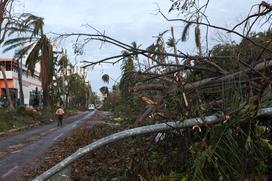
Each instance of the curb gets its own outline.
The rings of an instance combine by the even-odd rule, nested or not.
[[[35,127],[39,125],[39,123],[34,123],[36,124],[33,124],[19,128],[7,130],[7,131],[0,132],[0,137],[7,135],[11,133],[13,133],[21,131],[26,129]]]

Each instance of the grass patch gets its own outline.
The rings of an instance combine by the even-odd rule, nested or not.
[[[49,109],[45,110],[39,109],[30,109],[23,107],[19,107],[14,111],[9,111],[5,109],[0,109],[0,132],[7,131],[13,129],[18,129],[30,126],[31,125],[37,125],[49,123],[51,119],[52,120],[56,119],[55,114],[55,109]],[[67,116],[74,115],[78,113],[78,110],[74,109],[68,109],[65,111]]]
[[[0,131],[4,131],[12,129],[16,129],[25,126],[27,123],[27,121],[30,121],[31,117],[27,115],[23,115],[19,114],[15,111],[9,112],[11,111],[1,110],[0,111]]]
[[[38,124],[44,121],[40,121],[45,119],[45,117],[48,118],[48,115],[42,114],[41,112],[32,110],[24,110],[21,108],[18,109],[14,111],[9,111],[1,109],[0,112],[0,131],[6,131],[8,130],[21,128],[23,127],[37,123]]]

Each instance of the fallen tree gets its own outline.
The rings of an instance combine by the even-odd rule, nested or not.
[[[110,136],[91,144],[89,148],[79,150],[75,155],[79,155],[108,143],[134,135],[139,135],[158,131],[198,126],[206,126],[210,124],[216,124],[227,119],[237,123],[237,130],[232,130],[231,125],[226,129],[230,135],[236,132],[243,134],[243,139],[234,136],[232,141],[226,140],[232,145],[221,144],[219,150],[226,167],[218,170],[218,165],[224,165],[218,162],[212,163],[203,161],[204,153],[210,153],[210,149],[218,146],[218,138],[225,137],[224,132],[207,130],[211,136],[211,145],[195,151],[191,156],[190,162],[182,172],[190,178],[187,180],[211,180],[219,178],[209,173],[221,175],[228,180],[246,179],[248,169],[254,177],[258,171],[254,164],[248,164],[247,159],[255,158],[253,163],[260,165],[259,161],[268,165],[267,159],[261,159],[255,149],[250,147],[250,143],[258,143],[261,139],[255,135],[258,124],[253,121],[260,107],[271,107],[271,71],[272,59],[271,54],[272,50],[271,41],[272,32],[270,28],[263,32],[256,33],[252,31],[259,24],[265,23],[270,27],[271,6],[264,2],[252,7],[247,17],[231,29],[210,24],[205,12],[209,2],[208,0],[203,2],[190,0],[174,0],[171,10],[179,11],[179,15],[183,15],[184,19],[168,19],[159,9],[159,13],[168,21],[183,25],[181,41],[175,39],[173,28],[158,35],[154,43],[145,48],[141,48],[134,42],[130,44],[125,43],[106,35],[104,32],[100,32],[90,26],[96,33],[75,33],[61,34],[59,38],[77,37],[75,45],[77,52],[92,40],[110,44],[123,49],[122,53],[95,61],[85,61],[85,67],[93,66],[104,63],[116,64],[122,61],[122,75],[120,83],[112,92],[107,92],[108,97],[112,96],[110,100],[115,100],[115,104],[110,108],[114,109],[122,104],[124,109],[115,111],[119,113],[126,112],[123,116],[130,119],[138,124],[144,120],[151,121],[163,120],[168,123],[157,124],[123,131]],[[241,41],[237,43],[233,41],[221,42],[209,50],[208,39],[208,28],[217,29],[226,34],[231,34],[239,36]],[[194,27],[196,50],[189,54],[177,49],[183,40],[184,42],[191,27]],[[58,164],[40,177],[42,179],[59,171],[62,166]],[[183,135],[188,141],[191,148],[195,143],[190,134]],[[230,155],[222,150],[229,150],[237,163],[231,166],[234,162],[229,160]],[[206,35],[206,53],[203,48],[201,35]],[[211,119],[206,115],[211,115],[222,110],[225,114],[216,116]],[[69,157],[61,164],[68,165],[74,160]],[[244,169],[244,173],[233,174],[234,170]],[[183,122],[167,122],[171,120],[184,120]],[[238,116],[232,116],[230,112],[234,110]],[[206,135],[200,135],[201,139],[208,139]],[[233,169],[238,164],[244,167]],[[189,117],[199,117],[194,119],[185,120]],[[243,31],[239,32],[237,27],[241,27]],[[137,109],[127,111],[128,107]],[[138,104],[139,100],[146,104]],[[157,120],[154,115],[160,115]],[[270,149],[264,149],[264,154]],[[214,170],[210,172],[211,166]],[[199,178],[195,175],[199,173]],[[117,100],[121,102],[116,104]]]
[[[41,181],[46,180],[52,177],[56,174],[61,171],[72,163],[86,154],[99,148],[109,144],[115,142],[131,137],[139,135],[143,135],[148,133],[152,133],[161,131],[165,131],[169,130],[178,129],[190,128],[194,126],[206,126],[218,124],[228,120],[230,117],[223,114],[218,115],[208,116],[204,118],[195,118],[187,119],[183,121],[170,122],[162,123],[146,126],[125,130],[108,136],[100,139],[82,148],[80,148],[74,153],[51,168],[34,179],[32,181]],[[259,111],[257,116],[272,115],[272,107],[268,108],[264,108]]]

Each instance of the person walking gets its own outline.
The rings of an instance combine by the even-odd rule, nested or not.
[[[63,108],[60,106],[59,105],[56,111],[56,115],[58,118],[58,127],[61,126],[62,126],[63,122],[63,118],[64,112]]]

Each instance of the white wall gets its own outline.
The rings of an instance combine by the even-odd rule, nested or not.
[[[22,77],[23,85],[24,101],[25,104],[29,104],[30,94],[31,91],[36,89],[36,86],[40,92],[41,88],[42,89],[41,85],[41,81],[37,79],[30,76],[23,75]],[[16,72],[12,72],[13,76],[14,84],[14,89],[15,87],[18,91],[18,99],[19,97],[19,87],[18,74]]]
[[[12,79],[13,73],[12,71],[5,71],[5,72],[7,79]],[[0,74],[0,79],[3,79],[3,76],[1,71]]]

